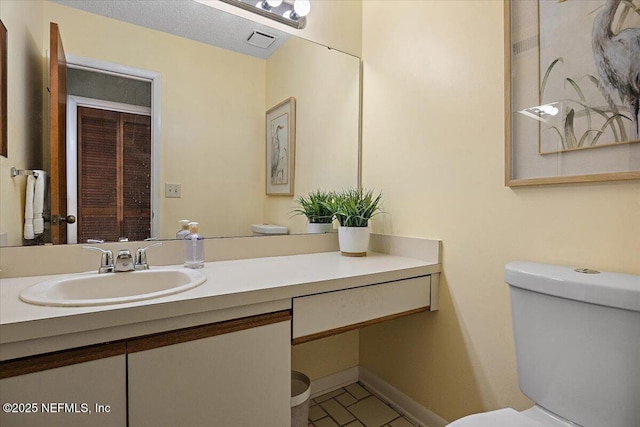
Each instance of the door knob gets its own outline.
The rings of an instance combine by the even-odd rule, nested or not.
[[[60,215],[52,215],[51,222],[54,225],[58,225],[62,222],[65,222],[69,224],[72,224],[76,222],[76,217],[73,215],[69,215],[65,217],[61,217]]]

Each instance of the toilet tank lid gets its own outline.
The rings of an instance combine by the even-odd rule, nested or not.
[[[554,296],[601,305],[640,312],[640,275],[606,272],[594,274],[576,272],[573,267],[560,266],[520,261],[508,263],[505,267],[505,282],[511,286]]]
[[[252,224],[251,227],[253,232],[263,234],[288,234],[288,227],[274,224]]]

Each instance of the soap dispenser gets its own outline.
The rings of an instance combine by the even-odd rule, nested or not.
[[[189,233],[189,226],[190,220],[179,220],[180,228],[176,234],[176,239],[183,240]]]
[[[190,222],[188,225],[188,230],[189,234],[184,238],[185,252],[185,259],[184,266],[188,268],[200,268],[204,267],[204,238],[198,232],[199,223],[195,222]]]

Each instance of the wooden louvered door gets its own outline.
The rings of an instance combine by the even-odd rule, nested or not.
[[[132,240],[142,240],[151,237],[151,222],[152,218],[151,201],[151,116],[120,113],[120,120],[122,143],[122,187],[121,196],[122,209],[121,234]]]
[[[85,243],[88,239],[99,239],[107,241],[116,241],[121,237],[126,237],[130,240],[143,240],[151,235],[151,121],[149,116],[138,115],[79,106],[78,111],[78,168],[79,172],[78,189],[78,240]]]

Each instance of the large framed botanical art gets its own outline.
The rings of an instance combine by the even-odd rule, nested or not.
[[[266,112],[266,194],[278,196],[292,196],[294,192],[295,164],[296,104],[295,98],[291,97],[273,107]]]
[[[640,0],[505,0],[505,27],[506,111],[505,184],[509,186],[640,179],[640,140],[639,136],[640,84]]]

